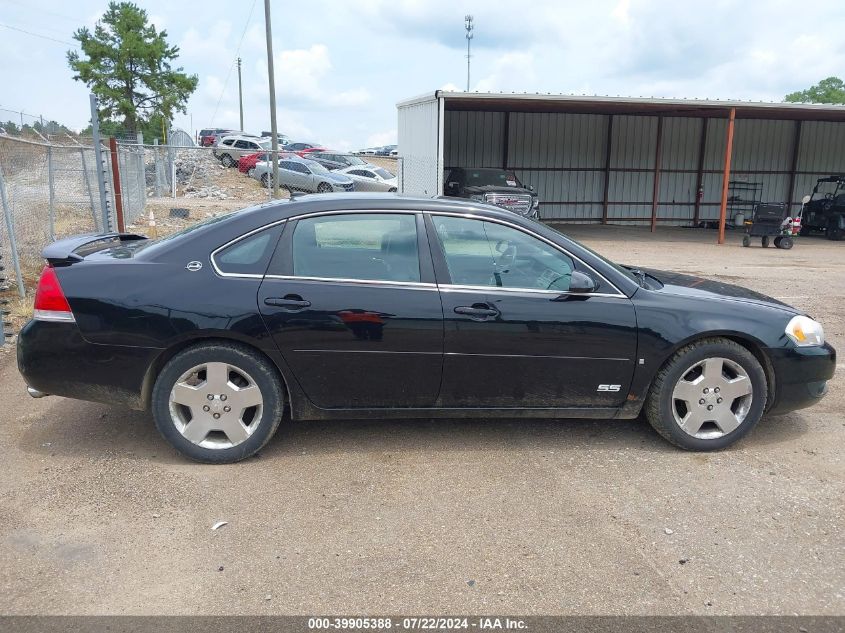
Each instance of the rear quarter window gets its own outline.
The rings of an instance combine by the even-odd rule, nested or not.
[[[266,271],[284,226],[284,222],[258,231],[231,243],[215,252],[212,256],[213,261],[218,272],[227,275],[235,274],[240,275],[263,275]]]

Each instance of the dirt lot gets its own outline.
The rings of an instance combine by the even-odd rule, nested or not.
[[[813,409],[763,421],[755,432],[733,449],[713,454],[689,454],[670,447],[641,421],[362,421],[288,424],[258,457],[233,466],[211,467],[185,462],[163,443],[147,414],[56,398],[29,400],[10,353],[0,355],[0,442],[4,475],[0,480],[0,613],[329,613],[718,614],[845,614],[845,463],[845,374],[841,365],[828,397]],[[845,350],[845,245],[803,238],[792,252],[739,247],[737,234],[726,247],[716,247],[713,232],[661,228],[657,236],[631,228],[568,227],[568,232],[619,261],[684,270],[741,283],[796,304],[823,321],[832,343]],[[217,520],[229,523],[212,532]]]

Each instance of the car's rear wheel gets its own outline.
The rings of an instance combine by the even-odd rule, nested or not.
[[[765,373],[757,358],[746,348],[730,340],[717,338],[695,342],[679,350],[659,371],[652,385],[645,406],[646,417],[657,432],[670,442],[684,449],[699,451],[717,450],[729,446],[747,434],[757,423],[765,410],[767,398],[767,381]]]
[[[230,343],[213,343],[194,346],[178,354],[166,364],[157,378],[152,395],[152,410],[156,425],[160,432],[180,453],[194,460],[210,463],[231,463],[248,457],[262,448],[276,432],[283,414],[284,392],[276,370],[268,360],[245,347]]]

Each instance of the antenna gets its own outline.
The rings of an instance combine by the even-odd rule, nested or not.
[[[471,55],[470,50],[474,27],[473,21],[474,19],[472,15],[465,15],[465,25],[467,45],[467,86],[466,91],[470,92],[470,65]]]

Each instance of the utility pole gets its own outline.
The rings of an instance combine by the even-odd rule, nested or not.
[[[467,45],[467,86],[466,91],[470,92],[470,65],[471,55],[470,50],[474,27],[472,15],[465,15],[465,25]]]
[[[242,86],[241,63],[241,59],[239,56],[237,59],[238,78],[239,98],[240,120],[240,131],[243,132],[245,128],[244,127],[243,107]]]
[[[271,23],[270,0],[264,0],[266,40],[268,63],[269,89],[270,105],[271,137],[273,179],[272,186],[273,190],[272,197],[277,199],[279,196],[278,139],[276,113],[276,102],[272,40],[272,28]]]

